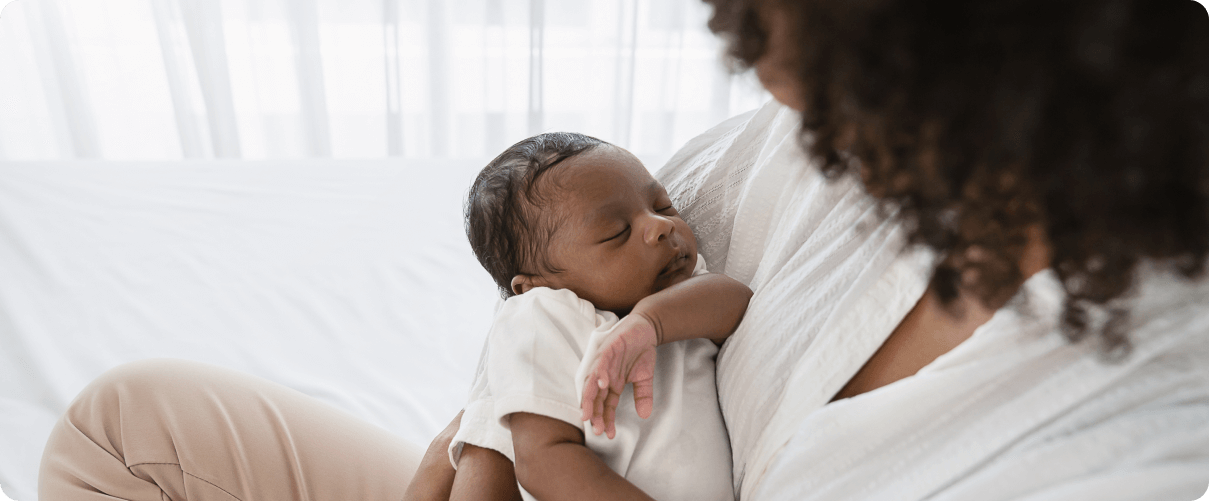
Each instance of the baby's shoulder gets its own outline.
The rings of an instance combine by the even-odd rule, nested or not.
[[[555,324],[568,327],[585,328],[590,331],[605,324],[615,323],[618,317],[610,312],[597,310],[592,303],[577,296],[573,291],[566,289],[553,289],[545,287],[536,287],[524,293],[508,298],[497,311],[494,322],[497,326],[502,323],[514,324],[521,322],[528,324],[535,322],[544,323],[554,320]]]
[[[573,291],[566,289],[553,289],[546,287],[535,287],[524,293],[507,298],[499,311],[517,314],[521,313],[536,314],[584,314],[584,310],[595,310],[590,303],[580,298]]]

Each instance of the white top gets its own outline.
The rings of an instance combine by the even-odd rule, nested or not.
[[[801,115],[774,102],[749,115],[734,118],[689,143],[654,176],[668,189],[673,203],[698,239],[698,250],[714,269],[750,287],[753,291],[744,319],[719,352],[716,365],[719,400],[731,441],[735,485],[740,498],[748,499],[763,473],[808,414],[827,404],[877,350],[926,289],[933,258],[928,253],[905,247],[902,227],[892,218],[880,218],[877,204],[864,191],[859,179],[851,175],[829,180],[805,155],[799,142]]]
[[[732,442],[736,486],[743,500],[843,500],[1016,501],[1196,499],[1209,486],[1209,277],[1191,282],[1151,270],[1140,270],[1125,300],[1131,309],[1129,333],[1135,349],[1123,362],[1103,363],[1090,343],[1069,344],[1060,333],[1061,287],[1051,270],[1033,276],[1016,298],[963,343],[912,376],[853,398],[827,403],[878,348],[924,292],[934,260],[927,252],[905,252],[901,227],[891,218],[882,218],[856,178],[828,180],[802,152],[799,141],[800,115],[773,102],[757,111],[728,121],[691,141],[656,175],[698,240],[698,250],[716,270],[750,286],[754,292],[743,321],[716,359],[719,400]]]
[[[599,342],[620,320],[614,313],[599,310],[570,291],[539,287],[508,299],[498,308],[461,423],[449,450],[454,467],[464,442],[498,451],[515,461],[507,416],[518,411],[539,414],[572,424],[584,431],[587,446],[612,469],[657,500],[734,500],[729,442],[717,399],[714,364],[718,349],[710,340],[698,339],[667,344],[657,348],[653,414],[645,420],[636,416],[631,386],[626,387],[617,410],[615,439],[594,435],[588,422],[580,422],[580,394],[588,363],[594,362]],[[699,256],[694,275],[705,274],[705,260]],[[524,499],[534,498],[522,488]]]
[[[1188,281],[1144,263],[1135,277],[1128,330],[1133,349],[1127,358],[1110,363],[1101,359],[1093,343],[1072,344],[1061,336],[1060,320],[1064,293],[1056,274],[1048,269],[1027,280],[1018,296],[964,342],[911,376],[879,389],[823,407],[804,418],[748,498],[755,500],[904,500],[1057,501],[1075,499],[1104,501],[1197,499],[1209,485],[1209,311],[1209,280]]]

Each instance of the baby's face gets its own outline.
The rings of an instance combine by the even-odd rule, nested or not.
[[[639,300],[690,277],[696,264],[697,250],[695,238],[672,204],[666,191],[631,153],[611,145],[603,145],[581,155],[569,159],[545,180],[553,202],[546,210],[558,211],[551,219],[558,225],[548,247],[550,265],[561,271],[534,278],[533,286],[569,289],[598,308],[623,314],[628,312]]]

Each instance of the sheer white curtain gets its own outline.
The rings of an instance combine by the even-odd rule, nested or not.
[[[18,0],[4,7],[0,21],[0,159],[357,158],[404,157],[408,158],[489,157],[516,140],[547,130],[572,130],[594,135],[648,157],[664,157],[689,138],[729,116],[750,109],[767,99],[751,76],[731,77],[719,63],[720,42],[704,28],[710,10],[698,0]]]

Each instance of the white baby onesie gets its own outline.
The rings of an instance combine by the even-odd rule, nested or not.
[[[656,500],[734,500],[730,445],[718,404],[715,377],[715,358],[719,349],[709,340],[699,339],[670,343],[657,348],[653,414],[647,420],[636,416],[631,386],[626,387],[617,410],[615,439],[594,435],[589,423],[580,421],[580,389],[587,370],[584,354],[595,350],[619,319],[614,313],[599,310],[570,291],[539,287],[504,301],[497,310],[461,423],[449,450],[455,468],[463,443],[496,450],[515,461],[506,415],[519,411],[555,418],[583,429],[587,446],[611,468]],[[698,256],[694,277],[706,272],[703,258]],[[534,498],[522,489],[524,499]]]

